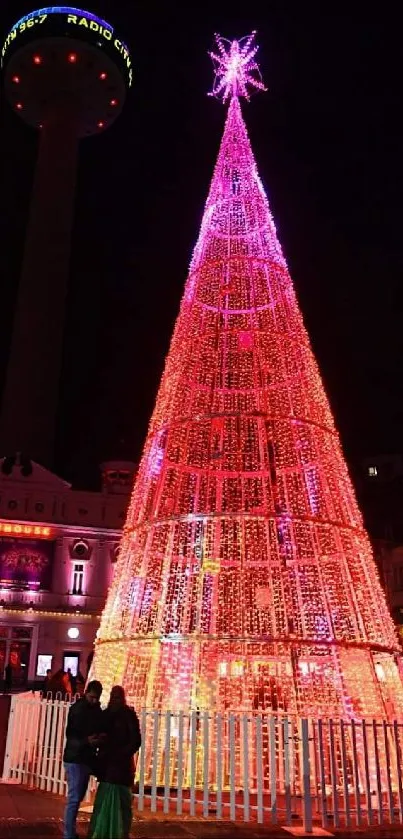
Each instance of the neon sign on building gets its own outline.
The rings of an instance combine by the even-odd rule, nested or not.
[[[5,521],[0,521],[0,535],[8,535],[24,537],[30,537],[34,536],[38,538],[50,539],[54,537],[50,527],[41,525],[20,523]]]

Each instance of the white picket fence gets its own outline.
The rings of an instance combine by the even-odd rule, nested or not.
[[[297,719],[258,713],[230,714],[214,714],[206,712],[175,713],[144,710],[140,716],[143,745],[137,763],[134,801],[136,810],[199,817],[295,825],[302,824],[308,834],[316,820],[324,827],[364,826],[385,823],[403,823],[403,796],[402,777],[403,725],[372,721],[356,721]],[[14,780],[43,791],[65,795],[66,785],[62,758],[69,703],[61,700],[47,701],[30,693],[12,697],[3,780]],[[95,779],[89,787],[88,802],[92,800],[96,785]]]

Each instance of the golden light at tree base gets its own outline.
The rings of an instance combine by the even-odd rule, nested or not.
[[[324,388],[309,342],[242,117],[233,62],[230,75],[225,68],[226,54],[223,46],[216,60],[225,85],[216,79],[216,88],[230,98],[227,120],[197,242],[133,492],[117,566],[98,635],[92,672],[108,691],[114,682],[124,683],[129,699],[138,709],[284,712],[304,716],[403,718],[403,687],[399,644],[388,610]],[[242,70],[242,84],[250,83],[249,55],[256,55],[249,38],[244,46],[230,47]]]

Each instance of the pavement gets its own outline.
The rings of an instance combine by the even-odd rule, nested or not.
[[[64,798],[36,790],[30,790],[18,785],[0,784],[0,839],[61,839],[63,834],[62,827],[64,803]],[[196,820],[190,817],[180,819],[160,814],[152,818],[149,814],[142,816],[135,814],[132,836],[136,839],[286,839],[295,836],[307,836],[300,827],[287,828],[270,825],[245,824],[202,819]],[[316,825],[313,836],[334,836],[343,839],[403,839],[403,825],[379,825],[373,828],[334,830],[323,831]],[[89,822],[89,815],[84,812],[79,814],[78,831],[80,839],[86,839]]]

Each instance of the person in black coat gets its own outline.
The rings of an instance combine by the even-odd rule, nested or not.
[[[104,731],[103,716],[100,704],[102,689],[101,682],[93,681],[88,684],[84,697],[71,705],[69,712],[66,733],[66,744],[63,758],[67,781],[68,793],[64,825],[64,839],[76,839],[76,820],[80,804],[84,798],[86,793],[90,776],[96,772],[96,750],[100,741],[100,734]]]
[[[101,738],[98,759],[98,778],[100,782],[95,802],[90,828],[89,837],[95,836],[99,839],[108,839],[112,836],[116,839],[125,839],[129,838],[132,816],[132,789],[135,773],[135,764],[134,757],[141,745],[141,737],[139,721],[137,715],[133,709],[127,706],[124,689],[120,686],[114,686],[111,692],[109,704],[103,715],[103,729],[105,733]]]
[[[52,676],[51,669],[47,669],[46,671],[46,675],[43,683],[42,690],[42,694],[43,698],[47,698],[51,690],[52,680]]]
[[[67,673],[67,675],[69,679],[71,687],[71,694],[74,698],[77,692],[77,677],[73,675],[71,670],[72,669],[68,668]]]

